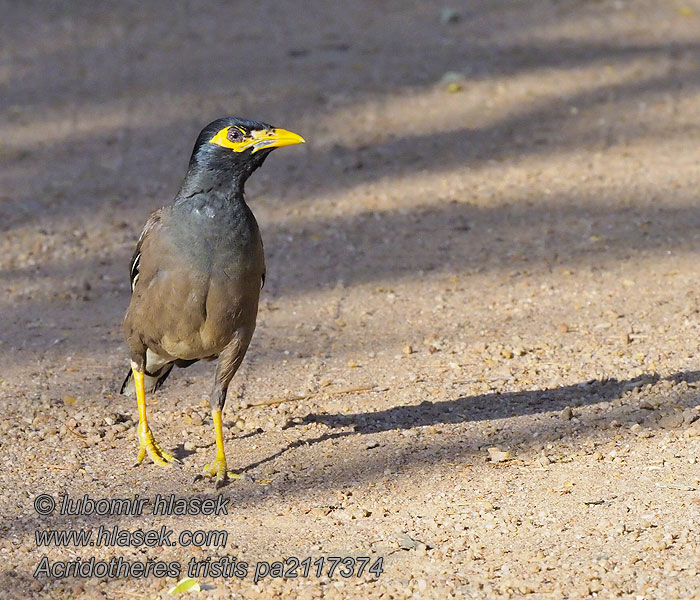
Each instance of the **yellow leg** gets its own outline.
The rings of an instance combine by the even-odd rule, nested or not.
[[[132,361],[131,365],[137,398],[139,418],[138,430],[137,431],[140,447],[136,463],[141,464],[147,453],[155,463],[162,466],[169,466],[170,463],[180,463],[176,458],[161,448],[157,441],[154,438],[147,422],[144,380],[144,373],[138,369],[136,364]]]
[[[215,431],[216,443],[216,459],[204,467],[205,474],[212,476],[216,476],[216,489],[224,485],[227,477],[236,478],[240,478],[244,476],[227,471],[227,465],[224,447],[222,420],[222,414],[220,409],[213,409],[212,414]]]

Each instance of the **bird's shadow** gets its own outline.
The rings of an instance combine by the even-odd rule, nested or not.
[[[663,377],[655,373],[624,380],[614,379],[591,380],[577,384],[553,388],[501,393],[497,392],[472,396],[463,396],[455,399],[437,402],[425,401],[416,405],[401,405],[374,412],[342,413],[309,413],[302,418],[290,418],[282,428],[287,429],[316,423],[332,429],[344,429],[344,431],[330,431],[312,438],[295,440],[273,454],[240,469],[238,473],[248,473],[260,466],[279,458],[287,452],[303,446],[310,446],[328,440],[357,435],[374,434],[399,429],[405,430],[433,425],[495,420],[536,414],[555,413],[568,406],[577,407],[607,403],[622,397],[626,392],[662,381],[667,381],[676,384],[683,382],[690,384],[700,381],[700,371],[686,371]],[[642,420],[639,403],[632,400],[615,410],[606,412],[603,417],[585,420],[577,425],[578,435],[582,435],[589,429],[605,427],[615,420]],[[536,427],[514,428],[509,433],[507,427],[503,430],[515,444],[526,443],[535,438]],[[697,404],[697,397],[693,392],[682,399],[673,398],[674,406],[685,403],[689,406]],[[557,424],[550,424],[546,421],[539,426],[542,430],[559,427],[560,420]]]
[[[247,473],[262,465],[272,461],[289,451],[304,446],[309,446],[329,440],[345,437],[353,434],[354,432],[346,431],[344,432],[325,433],[315,438],[295,440],[277,452],[267,457],[246,466],[235,472],[242,474]]]
[[[576,407],[610,401],[621,396],[625,392],[640,386],[656,383],[660,380],[693,383],[700,380],[700,371],[691,371],[662,378],[656,373],[625,380],[612,379],[592,380],[562,387],[511,392],[495,392],[437,402],[424,401],[417,405],[402,405],[375,412],[345,413],[311,413],[301,418],[289,419],[284,427],[289,428],[318,423],[330,428],[343,428],[352,427],[355,433],[374,433],[396,429],[405,429],[440,424],[453,424],[462,422],[492,420],[560,410],[569,405]]]

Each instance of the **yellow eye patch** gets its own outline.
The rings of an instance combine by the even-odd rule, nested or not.
[[[241,152],[250,146],[250,139],[242,128],[229,126],[222,129],[209,141],[220,146],[232,149],[237,152]],[[240,139],[234,140],[229,139],[229,130],[233,129],[240,132]]]
[[[302,143],[305,143],[304,138],[292,132],[280,128],[266,129],[258,129],[247,132],[242,128],[237,126],[229,126],[220,130],[209,142],[223,147],[231,149],[235,152],[242,152],[252,147],[252,154],[264,148],[272,148]],[[232,136],[228,134],[232,128],[241,132],[240,140],[238,135]],[[237,138],[232,141],[231,137]]]

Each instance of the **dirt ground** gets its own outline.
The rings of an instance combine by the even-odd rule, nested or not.
[[[696,285],[700,247],[700,1],[548,0],[290,2],[7,2],[0,3],[0,463],[0,598],[164,598],[178,578],[32,577],[41,560],[191,561],[229,556],[250,564],[331,556],[383,558],[381,575],[282,577],[198,577],[201,598],[692,598],[700,596],[700,291]],[[115,393],[128,365],[120,324],[129,301],[128,260],[149,212],[171,200],[179,187],[196,134],[211,119],[230,114],[260,119],[303,134],[308,144],[275,152],[246,188],[265,241],[268,269],[256,336],[230,391],[224,419],[230,466],[248,476],[223,488],[227,516],[40,516],[33,507],[37,495],[102,498],[217,497],[210,483],[192,480],[213,454],[213,430],[207,402],[215,367],[207,362],[178,372],[149,401],[150,422],[159,440],[183,459],[183,467],[166,470],[149,463],[134,469],[136,401]],[[34,530],[107,528],[228,531],[226,547],[37,547]]]

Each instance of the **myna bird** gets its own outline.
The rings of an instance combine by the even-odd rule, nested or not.
[[[148,454],[155,463],[163,466],[179,461],[157,443],[147,422],[145,394],[158,388],[168,376],[173,366],[186,366],[202,359],[219,359],[210,400],[216,439],[216,458],[205,467],[205,474],[216,477],[216,487],[221,487],[229,476],[223,442],[222,413],[229,383],[241,364],[254,332],[260,292],[265,280],[265,265],[262,240],[256,220],[244,198],[244,185],[249,176],[259,167],[274,148],[303,143],[304,139],[297,134],[259,122],[231,117],[215,120],[202,130],[195,144],[184,181],[173,203],[154,212],[147,221],[138,241],[130,264],[131,300],[124,322],[124,331],[130,349],[131,371],[122,385],[122,392],[131,387],[132,374],[139,412],[138,438],[140,446],[136,465]]]

